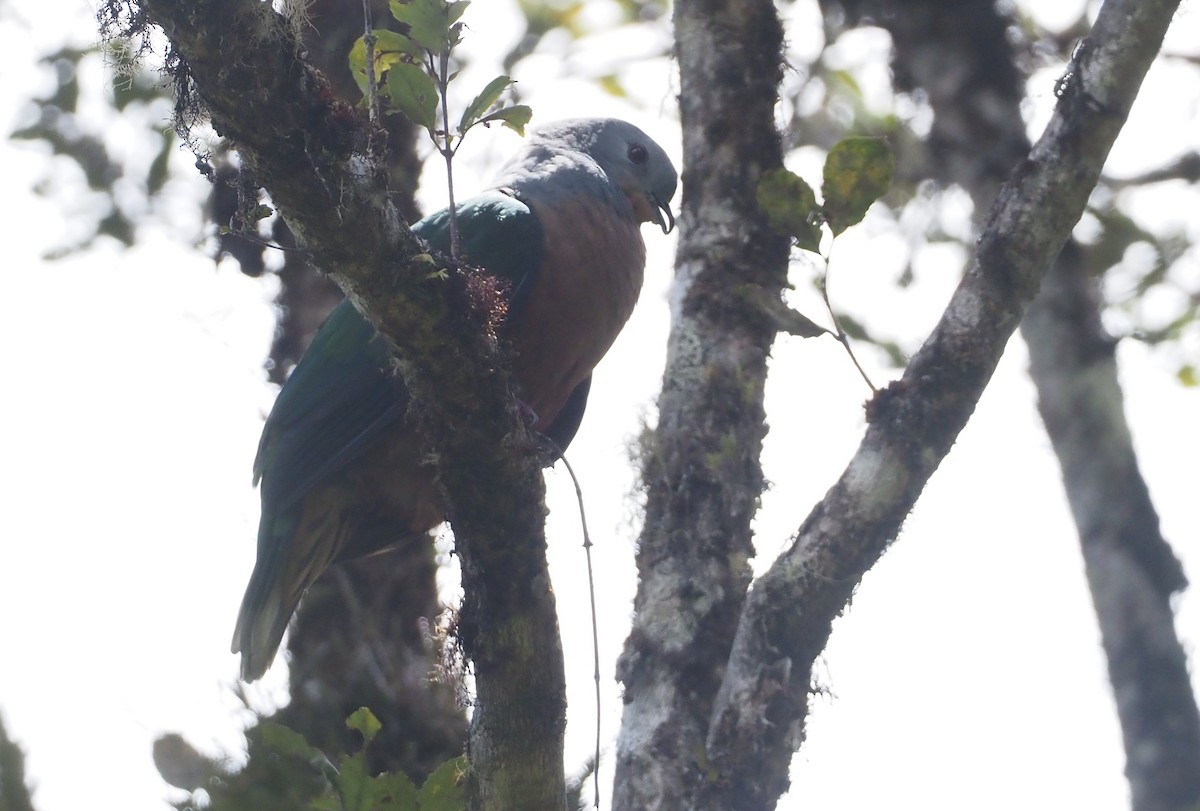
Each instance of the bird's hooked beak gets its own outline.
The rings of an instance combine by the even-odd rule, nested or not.
[[[669,206],[669,198],[664,200],[649,190],[639,190],[635,192],[627,192],[628,198],[633,208],[636,220],[640,223],[653,222],[659,226],[666,235],[674,228],[675,220]]]
[[[650,195],[650,199],[653,205],[653,221],[661,227],[664,234],[669,234],[673,229],[675,225],[675,220],[669,206],[669,202],[661,201],[656,195]]]

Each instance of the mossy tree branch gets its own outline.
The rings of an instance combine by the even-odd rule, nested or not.
[[[291,22],[257,0],[142,0],[135,5],[112,0],[101,15],[160,27],[170,41],[173,57],[169,62],[183,109],[197,100],[216,130],[235,144],[245,169],[264,187],[315,265],[330,274],[391,344],[412,397],[414,415],[435,466],[461,559],[465,594],[458,632],[476,677],[477,697],[469,739],[474,804],[480,808],[562,809],[564,801],[562,753],[565,707],[562,652],[545,560],[544,485],[531,436],[520,422],[507,369],[490,329],[489,290],[478,276],[465,272],[435,273],[441,266],[408,229],[387,197],[387,164],[362,150],[371,142],[362,115],[335,98],[323,76],[304,61]]]

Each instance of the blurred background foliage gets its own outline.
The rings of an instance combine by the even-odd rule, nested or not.
[[[338,292],[293,267],[292,257],[267,246],[294,247],[284,225],[273,217],[257,224],[238,221],[249,193],[254,203],[269,202],[237,180],[236,159],[214,135],[203,143],[194,167],[173,158],[181,146],[169,124],[172,99],[155,65],[131,60],[131,44],[115,41],[104,44],[65,42],[41,58],[44,90],[31,94],[22,123],[9,136],[56,157],[35,190],[65,207],[70,227],[49,258],[81,251],[103,237],[131,246],[145,221],[164,217],[163,191],[175,175],[213,170],[205,224],[183,223],[214,257],[232,256],[246,274],[278,273],[283,279],[280,331],[268,365],[273,380],[280,383],[302,353],[311,332],[337,300]],[[890,37],[856,3],[796,2],[783,4],[790,36],[780,115],[794,166],[810,177],[828,148],[847,133],[886,136],[897,153],[897,183],[874,213],[875,224],[889,223],[903,251],[891,277],[899,290],[912,286],[930,252],[941,256],[970,242],[972,215],[963,190],[940,178],[930,136],[933,116],[923,90],[889,64]],[[1106,322],[1114,334],[1162,347],[1184,385],[1195,385],[1200,336],[1200,276],[1197,272],[1196,229],[1186,217],[1160,218],[1144,202],[1148,192],[1178,198],[1177,212],[1196,205],[1195,185],[1200,176],[1200,152],[1160,156],[1159,166],[1130,177],[1105,176],[1076,232],[1090,268],[1105,280]],[[627,71],[631,51],[640,60],[668,57],[671,49],[669,9],[664,2],[518,0],[525,31],[492,69],[516,75],[524,62],[558,63],[561,71],[583,76],[614,96],[632,100]],[[1007,36],[1016,59],[996,53],[993,70],[1019,73],[1028,88],[1022,104],[1028,119],[1051,102],[1048,97],[1088,26],[1088,4],[1079,3],[1075,16],[1052,29],[1040,24],[1030,5],[1008,5]],[[356,97],[343,57],[358,31],[355,3],[324,1],[312,4],[311,56],[345,97]],[[392,123],[396,195],[410,219],[420,215],[412,201],[419,174],[418,156],[408,127]],[[875,342],[893,365],[901,365],[923,333],[904,334],[873,323],[870,314],[850,311],[846,319],[859,338]],[[1197,78],[1200,63],[1196,53],[1166,53],[1162,61]],[[468,67],[472,57],[471,31],[458,57]],[[816,274],[801,266],[797,286],[815,283]],[[85,86],[80,77],[101,77],[107,81]],[[377,2],[376,16],[386,20],[386,4]]]
[[[41,82],[30,90],[19,124],[6,136],[51,159],[33,191],[54,201],[66,227],[47,259],[86,252],[105,239],[130,247],[148,225],[170,228],[218,262],[231,257],[248,276],[279,276],[279,326],[266,368],[271,379],[281,383],[340,294],[308,265],[279,217],[239,222],[239,213],[270,202],[249,178],[241,177],[235,153],[214,133],[202,133],[193,155],[172,128],[173,97],[152,59],[131,60],[144,44],[66,36],[39,59]],[[834,257],[831,286],[844,325],[853,337],[872,343],[887,362],[899,367],[924,337],[926,327],[903,317],[907,303],[929,294],[929,279],[945,289],[948,267],[962,269],[979,215],[964,189],[946,179],[931,107],[923,89],[891,61],[891,37],[869,3],[793,0],[778,4],[788,30],[787,67],[778,113],[792,169],[816,184],[826,150],[848,134],[884,136],[896,154],[897,180],[863,226],[875,248],[869,261],[888,277],[895,314],[857,308],[852,290],[865,270]],[[434,576],[438,560],[430,553],[402,566],[351,566],[310,593],[291,639],[292,700],[285,721],[334,751],[345,742],[323,739],[316,726],[341,727],[341,718],[367,703],[384,722],[385,737],[375,744],[376,768],[403,769],[418,780],[461,749],[464,721],[454,676],[430,688],[422,675],[439,664],[438,643],[422,618],[438,615]],[[1197,386],[1200,361],[1200,221],[1200,154],[1193,150],[1156,156],[1156,165],[1133,176],[1104,176],[1075,232],[1092,273],[1103,282],[1105,323],[1114,335],[1155,345],[1183,385]],[[522,67],[552,65],[551,76],[583,76],[614,96],[638,103],[631,64],[671,57],[670,6],[661,0],[518,0],[512,5],[524,32],[487,70],[521,76]],[[1087,31],[1093,4],[1079,3],[1073,16],[1048,27],[1032,0],[1004,3],[1004,37],[1011,50],[980,56],[992,73],[971,80],[1016,74],[1025,90],[1022,127],[1036,137],[1075,47]],[[155,749],[161,772],[190,791],[205,791],[212,808],[282,808],[313,788],[297,783],[275,755],[258,752],[253,730],[249,769],[209,762],[169,735]],[[315,0],[305,34],[310,56],[344,98],[358,100],[344,57],[362,29],[360,0]],[[421,166],[417,132],[398,116],[388,116],[395,202],[411,220],[419,215],[415,201]],[[818,321],[815,267],[797,258],[793,279],[796,306]],[[1200,53],[1165,53],[1161,63],[1193,89],[1200,81]],[[978,155],[975,171],[1004,176],[1014,163],[1008,156]],[[468,67],[489,31],[469,29],[459,59]],[[379,586],[380,570],[403,571],[421,584]],[[360,678],[346,679],[347,662],[386,663]],[[6,5],[0,15],[8,25],[25,25],[16,6]],[[387,18],[385,2],[375,2],[376,24]],[[393,685],[408,682],[416,695],[398,695]],[[539,120],[553,119],[553,110],[535,110]]]

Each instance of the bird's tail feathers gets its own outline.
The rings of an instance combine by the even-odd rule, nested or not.
[[[233,636],[231,650],[242,655],[241,678],[248,682],[261,678],[274,660],[285,632],[304,592],[330,565],[345,542],[347,526],[333,514],[306,510],[298,526],[293,521],[275,521],[264,514],[260,531],[273,533],[266,541],[260,535],[259,556],[243,599]]]
[[[293,597],[284,594],[280,576],[275,576],[270,583],[260,582],[264,579],[261,567],[257,566],[243,600],[235,628],[231,647],[232,653],[241,653],[241,678],[248,683],[261,678],[274,660],[291,617],[298,603],[299,595]]]

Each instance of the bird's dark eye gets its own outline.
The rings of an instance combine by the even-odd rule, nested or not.
[[[636,165],[643,165],[648,159],[648,152],[646,148],[639,144],[634,144],[629,146],[627,156],[630,161]]]

